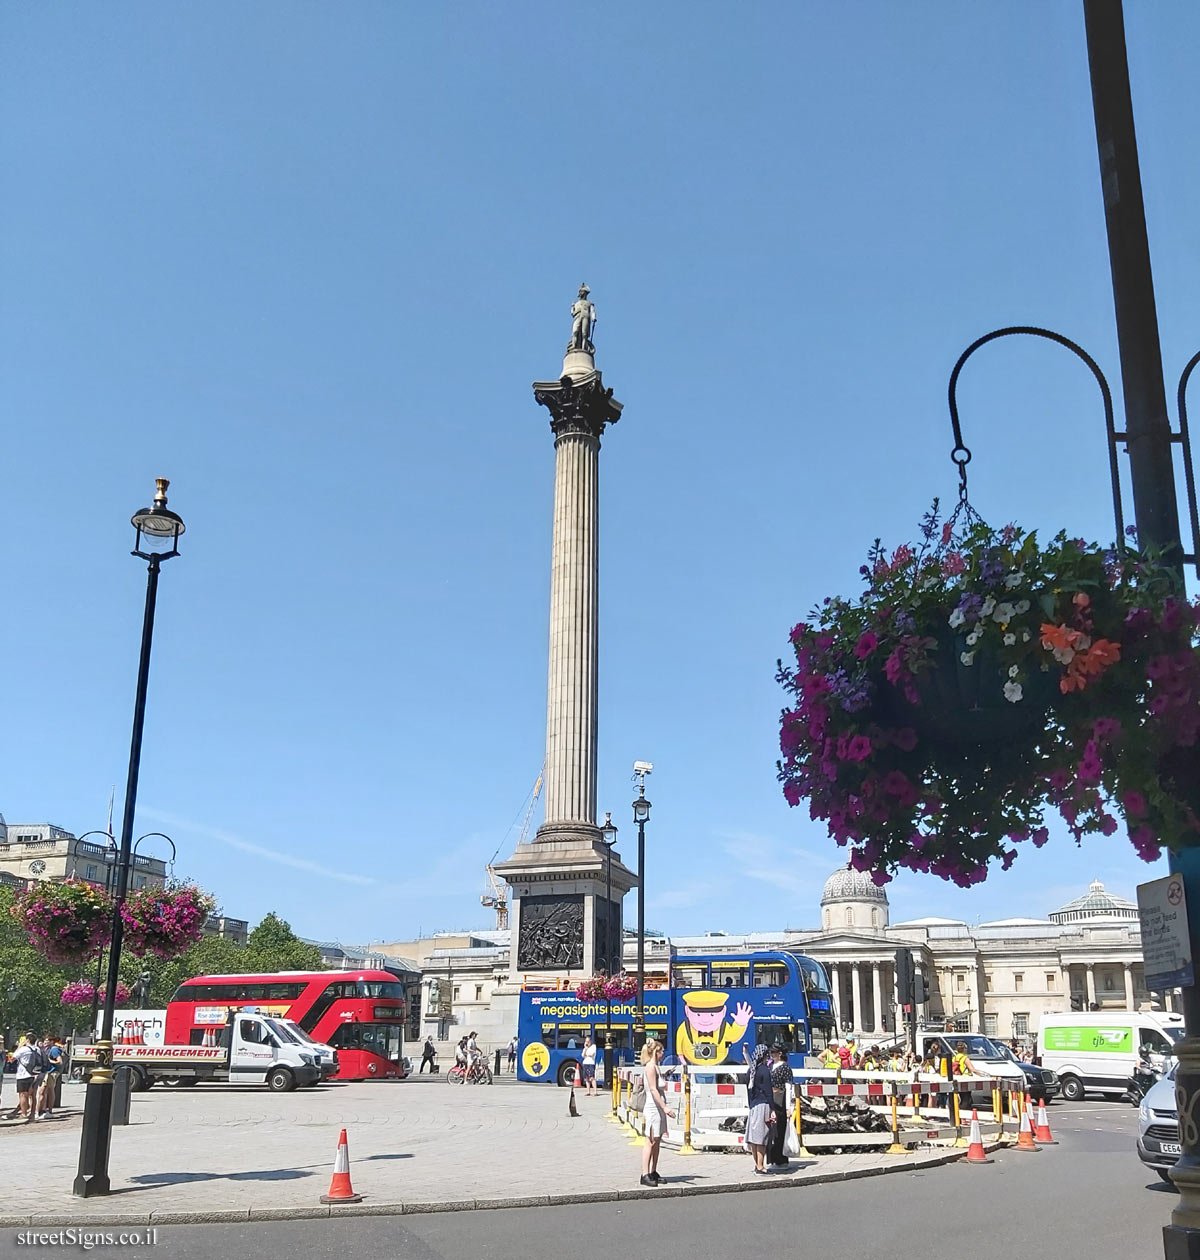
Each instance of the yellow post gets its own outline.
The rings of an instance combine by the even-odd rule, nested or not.
[[[912,1095],[912,1100],[914,1119],[919,1120],[920,1114],[920,1096],[919,1083],[914,1076]]]
[[[997,1126],[997,1142],[1003,1142],[1005,1137],[1004,1132],[1004,1122],[1000,1088],[998,1082],[993,1081],[992,1095],[993,1119]]]
[[[678,1153],[682,1155],[691,1155],[696,1153],[691,1141],[692,1120],[691,1083],[690,1069],[686,1064],[681,1067],[683,1086],[684,1122],[683,1141]]]
[[[794,1121],[799,1141],[798,1158],[812,1158],[811,1152],[805,1147],[802,1126],[802,1113],[800,1092],[798,1088],[795,1093],[794,1114]]]
[[[897,1095],[899,1086],[893,1083],[891,1099],[892,1123],[892,1144],[886,1153],[901,1154],[905,1152],[905,1148],[900,1142],[899,1136],[898,1103]]]
[[[967,1143],[962,1133],[961,1123],[959,1093],[955,1088],[952,1093],[952,1117],[953,1123],[956,1129],[956,1138],[954,1144],[957,1147],[965,1147]]]

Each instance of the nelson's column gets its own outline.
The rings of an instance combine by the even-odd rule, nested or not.
[[[555,482],[552,550],[544,822],[532,842],[519,845],[510,860],[496,866],[511,887],[511,979],[529,972],[611,974],[621,969],[621,900],[637,879],[613,852],[611,866],[611,902],[606,896],[606,848],[596,821],[598,648],[598,471],[600,440],[607,424],[618,421],[622,408],[595,367],[592,337],[597,315],[583,284],[572,308],[573,329],[558,380],[533,384],[535,400],[549,411],[555,450]]]

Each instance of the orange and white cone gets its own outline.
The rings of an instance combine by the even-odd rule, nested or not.
[[[353,1191],[349,1170],[348,1144],[346,1131],[343,1127],[340,1133],[331,1181],[328,1193],[319,1197],[324,1204],[357,1202],[361,1201],[362,1196]]]
[[[1020,1128],[1017,1145],[1014,1149],[1019,1151],[1028,1152],[1036,1151],[1038,1149],[1034,1141],[1029,1115],[1028,1099],[1026,1104],[1021,1110]]]
[[[971,1119],[968,1150],[964,1161],[973,1164],[989,1164],[994,1162],[986,1153],[983,1145],[977,1111],[973,1109]]]
[[[1039,1145],[1057,1144],[1057,1140],[1053,1138],[1050,1130],[1044,1098],[1039,1102],[1036,1120],[1036,1126],[1034,1134],[1034,1140]]]

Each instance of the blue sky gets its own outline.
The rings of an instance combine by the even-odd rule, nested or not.
[[[1080,4],[655,5],[203,3],[7,5],[0,63],[0,388],[4,391],[2,812],[11,820],[50,820],[78,831],[103,826],[110,783],[124,784],[144,577],[127,521],[164,474],[189,533],[162,576],[137,829],[169,831],[180,847],[180,871],[201,880],[239,918],[278,909],[304,934],[359,942],[490,921],[478,900],[486,861],[506,853],[543,757],[553,447],[529,382],[557,374],[576,285],[586,279],[598,308],[597,360],[626,410],[601,451],[601,808],[612,809],[631,861],[631,762],[652,759],[648,919],[665,931],[814,925],[818,893],[841,851],[777,789],[775,665],[791,625],[825,594],[852,591],[871,539],[906,540],[933,496],[955,493],[944,387],[955,357],[976,335],[1008,323],[1039,322],[1080,340],[1118,383],[1115,333]],[[1113,533],[1099,398],[1085,369],[1059,348],[1010,340],[978,354],[960,384],[974,503],[988,518],[1109,539]],[[1200,90],[1194,72],[1200,9],[1167,4],[1129,6],[1130,57],[1168,388],[1198,343]],[[1151,872],[1116,838],[1077,848],[1062,834],[969,893],[914,876],[892,885],[893,917],[1042,915],[1098,877],[1127,896]]]

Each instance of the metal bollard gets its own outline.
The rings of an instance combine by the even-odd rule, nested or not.
[[[501,1075],[501,1049],[496,1049],[494,1053],[494,1075]]]
[[[127,1066],[119,1066],[114,1069],[110,1114],[112,1125],[129,1125],[132,1083],[132,1069]]]
[[[682,1155],[690,1155],[696,1153],[691,1140],[692,1118],[691,1089],[691,1077],[689,1068],[685,1065],[681,1070],[682,1074],[684,1106],[684,1127],[682,1144],[678,1153]]]

